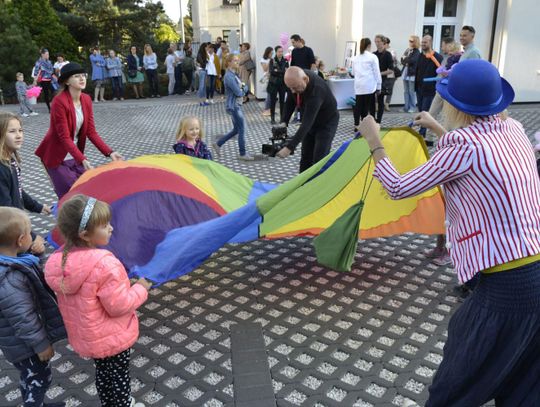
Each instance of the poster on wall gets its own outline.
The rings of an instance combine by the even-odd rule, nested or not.
[[[347,41],[346,43],[344,61],[344,66],[347,70],[352,69],[352,61],[355,55],[356,55],[357,43],[356,41]]]

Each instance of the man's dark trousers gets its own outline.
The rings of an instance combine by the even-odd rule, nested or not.
[[[334,118],[321,126],[315,125],[312,128],[306,135],[302,142],[300,166],[300,172],[302,172],[328,155],[330,151],[332,142],[337,130],[339,119],[339,115],[337,114]]]
[[[184,94],[185,90],[183,84],[182,64],[178,64],[175,68],[174,72],[175,80],[174,90],[173,93],[176,94]]]

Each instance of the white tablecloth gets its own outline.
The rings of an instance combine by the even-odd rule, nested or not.
[[[354,79],[352,78],[343,79],[333,78],[328,78],[328,84],[333,94],[337,101],[337,106],[340,110],[345,109],[349,109],[352,107],[346,103],[351,97],[355,97],[354,88]]]

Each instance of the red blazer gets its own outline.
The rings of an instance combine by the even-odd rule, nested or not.
[[[79,163],[86,159],[84,152],[87,137],[105,156],[109,156],[113,151],[102,139],[96,131],[94,121],[92,103],[91,97],[86,94],[82,93],[80,99],[84,117],[84,122],[79,132],[77,144],[74,143],[74,134],[76,127],[76,118],[75,109],[72,98],[69,91],[63,91],[54,98],[52,103],[50,115],[50,127],[44,138],[35,152],[47,168],[56,168],[62,163],[68,153]]]

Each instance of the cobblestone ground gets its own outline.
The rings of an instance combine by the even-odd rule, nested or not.
[[[261,324],[274,397],[268,405],[287,406],[399,406],[405,396],[421,404],[426,400],[428,387],[441,359],[449,318],[462,299],[452,291],[456,280],[451,268],[436,267],[424,258],[423,251],[433,246],[434,238],[420,235],[405,235],[387,239],[377,239],[361,242],[351,273],[338,273],[317,265],[310,239],[306,238],[254,242],[246,245],[229,245],[213,255],[203,266],[186,276],[152,291],[148,302],[140,308],[141,333],[132,355],[132,388],[134,395],[148,406],[235,406],[235,401],[230,333],[232,324],[254,322]],[[204,119],[207,135],[211,137],[225,133],[232,126],[221,102],[203,109],[186,96],[154,100],[101,103],[95,106],[96,126],[108,143],[130,159],[143,154],[170,153],[178,120],[185,115],[198,115]],[[94,371],[91,361],[80,359],[64,341],[58,345],[53,363],[53,383],[48,393],[49,401],[66,401],[68,406],[99,406],[93,377]],[[23,153],[25,189],[44,202],[53,203],[54,194],[44,171],[32,153],[48,128],[49,117],[43,106],[38,105],[41,115],[23,120],[26,139]],[[221,163],[247,176],[267,182],[282,182],[297,174],[298,155],[284,160],[243,163],[236,160],[236,142],[224,145]],[[270,133],[269,119],[262,117],[259,103],[251,102],[245,106],[248,128],[247,144],[250,152],[257,152]],[[0,406],[14,406],[21,402],[16,371],[0,355]],[[512,115],[523,122],[529,134],[540,129],[538,106],[526,105],[513,108]],[[342,115],[334,148],[352,135],[352,113],[346,110]],[[405,125],[410,119],[410,115],[389,112],[383,119],[384,126]],[[53,224],[51,217],[32,216],[36,231],[46,234]],[[262,406],[262,393],[243,394],[247,406]],[[87,154],[95,165],[106,160],[90,145]]]

